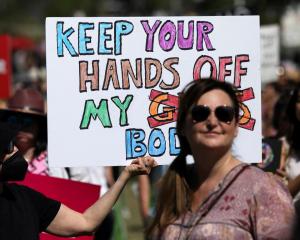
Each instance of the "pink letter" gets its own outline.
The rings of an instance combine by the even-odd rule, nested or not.
[[[231,75],[231,70],[227,70],[226,67],[227,65],[231,65],[232,63],[232,58],[231,56],[229,57],[220,57],[219,60],[219,79],[217,80],[221,81],[225,81],[225,77]]]
[[[148,20],[144,20],[146,21],[141,21],[141,23],[147,35],[146,44],[146,51],[151,52],[153,51],[153,48],[154,34],[161,23],[161,21],[157,20],[156,21],[153,26],[152,29],[149,27]]]
[[[241,86],[241,76],[246,75],[247,73],[247,68],[242,68],[241,64],[244,62],[249,62],[249,55],[243,54],[245,55],[237,55],[235,58],[235,68],[234,85],[235,87],[240,88]]]
[[[210,65],[211,66],[210,71],[210,77],[214,79],[216,79],[217,75],[217,70],[215,62],[210,56],[202,55],[196,61],[195,66],[194,64],[193,76],[194,80],[201,79],[201,70],[204,64],[208,62]]]

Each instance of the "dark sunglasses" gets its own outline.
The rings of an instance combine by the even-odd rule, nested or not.
[[[196,105],[191,109],[192,119],[196,122],[201,122],[207,120],[207,119],[211,113],[212,112],[214,112],[217,119],[222,122],[229,123],[233,120],[235,113],[234,108],[230,106],[218,106],[214,111],[209,108],[208,106],[202,105]]]
[[[29,126],[33,124],[33,119],[30,117],[26,117],[14,115],[7,117],[7,122],[12,124],[19,125],[21,127],[25,127]]]

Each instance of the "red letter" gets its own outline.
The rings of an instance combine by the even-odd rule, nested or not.
[[[227,65],[231,65],[232,63],[232,57],[230,56],[228,57],[220,57],[219,60],[219,79],[217,80],[221,81],[225,81],[225,77],[231,75],[231,70],[227,70],[226,67]]]
[[[194,64],[193,76],[195,80],[201,78],[201,70],[204,64],[208,62],[209,63],[211,67],[210,68],[210,77],[214,79],[216,79],[217,75],[217,70],[216,65],[214,59],[209,56],[203,55],[196,60],[195,66]]]
[[[235,87],[240,88],[241,86],[241,76],[246,75],[247,73],[247,68],[242,68],[241,65],[244,62],[249,62],[249,55],[243,54],[245,55],[237,55],[235,58],[235,68],[234,85]]]

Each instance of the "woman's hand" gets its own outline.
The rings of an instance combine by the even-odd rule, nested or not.
[[[133,176],[146,174],[148,175],[153,167],[157,166],[157,164],[155,160],[152,157],[148,156],[146,157],[141,157],[136,159],[131,162],[131,164],[125,167],[124,171],[128,173],[131,178]]]

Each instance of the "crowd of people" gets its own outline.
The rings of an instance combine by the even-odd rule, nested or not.
[[[297,214],[300,210],[300,79],[290,79],[285,75],[280,75],[275,81],[265,84],[262,89],[262,138],[275,139],[281,143],[280,160],[277,169],[270,174],[256,166],[241,162],[232,151],[232,144],[238,134],[239,112],[239,101],[234,88],[231,84],[208,79],[193,80],[185,87],[180,96],[176,128],[181,148],[179,154],[169,166],[159,166],[150,171],[157,163],[150,156],[136,159],[120,173],[119,178],[115,179],[112,167],[81,168],[77,167],[63,168],[49,168],[47,156],[47,126],[45,88],[43,80],[36,81],[29,78],[15,85],[14,93],[0,109],[0,213],[0,239],[31,239],[38,239],[39,232],[44,231],[61,236],[74,236],[94,233],[94,239],[112,239],[112,232],[114,221],[112,207],[130,177],[138,174],[140,211],[144,224],[145,239],[297,239]],[[82,214],[71,209],[59,202],[29,188],[8,182],[24,179],[26,171],[36,174],[62,178],[101,185],[101,195],[98,201]],[[189,165],[187,158],[190,154],[195,162]],[[33,216],[29,222],[28,215]],[[31,64],[30,68],[38,67]],[[27,224],[20,228],[23,222]]]

